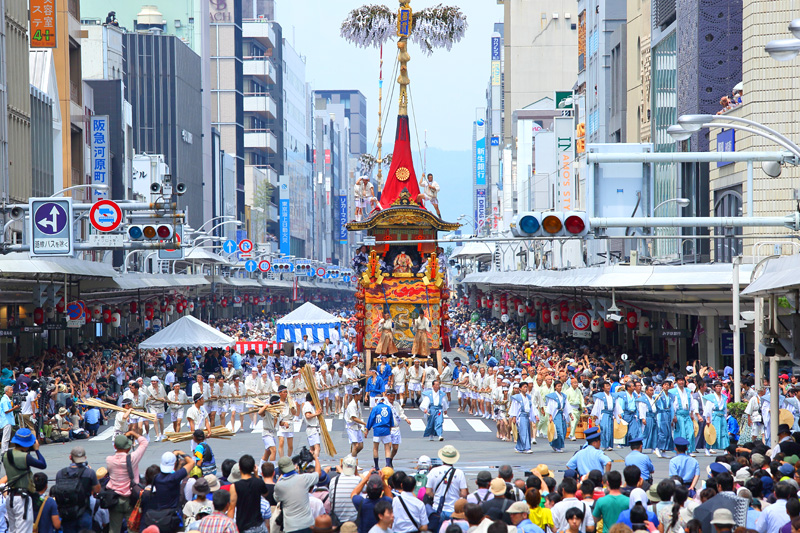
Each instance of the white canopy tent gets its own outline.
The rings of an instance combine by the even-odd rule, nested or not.
[[[304,335],[308,335],[310,342],[321,343],[327,338],[333,341],[338,340],[341,320],[337,317],[321,309],[308,301],[298,308],[277,321],[278,342],[300,342]]]
[[[184,348],[200,348],[204,347],[215,348],[223,348],[235,345],[235,339],[226,335],[209,325],[192,316],[188,315],[181,318],[155,334],[143,342],[139,344],[139,349]]]

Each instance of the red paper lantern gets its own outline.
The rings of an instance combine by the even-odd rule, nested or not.
[[[545,325],[546,324],[550,323],[551,315],[549,308],[543,308],[542,311],[542,321]]]
[[[153,320],[154,314],[153,310],[151,308],[150,310],[146,310],[145,315],[146,320],[150,321]]]
[[[616,324],[614,321],[608,321],[604,320],[604,324],[605,328],[611,330],[615,328]]]
[[[60,298],[57,303],[56,306],[56,311],[59,313],[64,313],[65,309],[65,303],[64,298]]]
[[[138,303],[134,301],[130,303],[129,307],[132,314],[136,314],[138,310]]]
[[[107,309],[104,309],[102,313],[102,319],[105,324],[110,324],[112,320],[112,314],[111,310]]]
[[[569,318],[568,308],[562,306],[560,311],[561,321],[563,322],[567,322]]]
[[[226,308],[228,304],[227,298],[222,298],[221,302],[220,303],[223,308]]]
[[[636,328],[638,324],[638,319],[637,315],[635,311],[629,311],[626,316],[626,321],[628,328],[632,330]]]
[[[33,318],[34,324],[39,325],[43,324],[44,322],[45,316],[44,309],[40,307],[36,307],[38,308],[35,308],[33,314]]]

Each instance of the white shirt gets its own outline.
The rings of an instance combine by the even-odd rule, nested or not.
[[[309,429],[310,428],[319,429],[320,424],[317,416],[313,416],[309,418],[305,416],[307,413],[311,413],[312,415],[316,413],[316,409],[312,402],[306,402],[303,406],[302,410],[305,421]]]
[[[26,415],[32,415],[34,411],[33,410],[33,403],[37,395],[37,391],[28,391],[22,404],[21,414]]]
[[[585,531],[587,527],[594,526],[594,521],[592,513],[592,508],[587,504],[574,497],[569,497],[557,503],[551,508],[551,512],[554,524],[554,528],[557,532],[569,528],[565,516],[567,511],[572,508],[576,508],[581,509],[584,513],[584,518],[580,530]]]
[[[209,417],[204,405],[198,408],[196,405],[192,405],[187,411],[186,415],[187,419],[193,420],[195,424],[195,429],[205,429],[205,421]]]
[[[403,492],[394,497],[392,504],[394,515],[393,530],[398,533],[409,533],[418,531],[423,526],[428,525],[428,519],[425,506],[422,502],[411,493]],[[409,512],[416,524],[416,527],[409,516]],[[408,514],[403,505],[408,508]]]
[[[361,413],[358,404],[355,400],[351,400],[346,408],[345,413],[346,428],[352,430],[358,430],[361,426],[357,423],[352,421],[353,417],[361,419]]]
[[[428,479],[426,487],[434,490],[434,496],[433,509],[438,508],[440,500],[444,496],[444,500],[443,511],[451,513],[454,511],[454,504],[456,500],[460,498],[461,489],[467,490],[467,483],[463,472],[459,469],[455,469],[452,482],[445,495],[445,490],[450,474],[448,473],[452,467],[449,465],[442,465],[431,470],[428,475]]]

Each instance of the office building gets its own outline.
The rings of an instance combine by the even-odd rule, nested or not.
[[[194,227],[199,227],[204,221],[203,204],[202,139],[202,119],[198,111],[201,107],[200,57],[179,39],[173,36],[153,33],[129,33],[124,35],[124,76],[125,99],[131,104],[133,119],[133,148],[136,153],[163,154],[175,182],[184,182],[187,186],[187,193],[178,199],[179,208],[186,209],[189,223]]]

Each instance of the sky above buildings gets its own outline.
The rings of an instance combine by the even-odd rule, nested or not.
[[[412,121],[412,150],[417,150],[417,135],[420,145],[424,145],[426,129],[428,146],[451,151],[471,150],[473,123],[477,108],[486,106],[485,93],[490,74],[490,45],[494,22],[502,22],[503,8],[493,0],[441,0],[446,4],[459,5],[466,16],[469,26],[464,39],[449,51],[441,49],[426,57],[417,45],[410,45],[411,60],[409,67],[410,87],[413,109],[409,109]],[[379,50],[358,48],[346,42],[340,35],[340,25],[352,8],[375,2],[351,0],[276,0],[276,19],[282,25],[284,38],[302,55],[307,58],[306,78],[316,90],[358,89],[366,96],[368,104],[368,149],[375,153],[374,145],[377,133]],[[384,136],[384,151],[390,151],[396,123],[398,89],[393,72],[397,54],[396,42],[390,42],[383,48],[384,68],[384,102],[391,96],[391,106]],[[438,4],[440,0],[412,0],[411,9],[420,9]],[[382,2],[393,10],[397,9],[397,1],[390,0]]]

